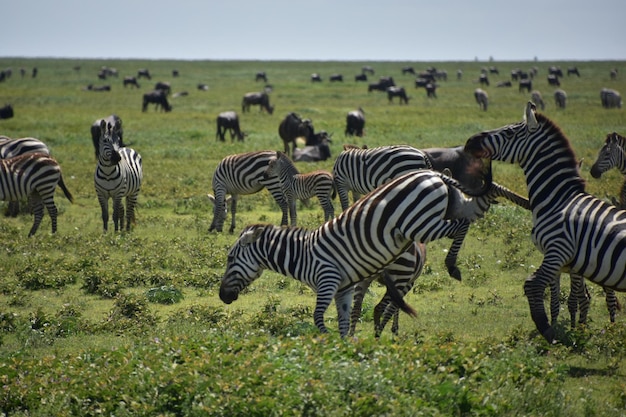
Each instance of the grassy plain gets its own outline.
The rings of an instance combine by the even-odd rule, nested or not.
[[[268,271],[232,306],[224,306],[216,295],[228,252],[237,235],[207,233],[213,209],[206,197],[215,165],[228,154],[265,149],[283,150],[277,127],[284,114],[294,111],[313,120],[316,129],[333,133],[332,153],[336,157],[344,143],[373,146],[403,143],[420,148],[461,145],[471,134],[519,121],[530,94],[494,85],[510,78],[511,69],[539,67],[534,87],[543,93],[547,113],[571,140],[591,192],[603,198],[617,196],[623,177],[615,171],[596,181],[587,173],[607,132],[626,132],[624,109],[603,110],[598,91],[605,86],[626,93],[624,62],[283,62],[84,60],[1,58],[0,68],[13,68],[13,76],[0,84],[0,104],[12,103],[16,117],[0,121],[0,134],[12,137],[34,136],[46,142],[62,167],[66,182],[76,200],[72,205],[58,192],[59,232],[52,236],[47,215],[35,237],[27,239],[32,216],[0,219],[0,293],[0,415],[351,415],[469,415],[618,416],[626,414],[625,316],[621,311],[615,325],[609,325],[601,289],[592,286],[591,322],[585,328],[570,332],[566,303],[569,281],[563,274],[559,331],[562,344],[548,347],[535,331],[522,290],[523,281],[542,259],[529,240],[530,214],[503,202],[472,227],[460,255],[463,282],[451,281],[442,265],[449,240],[429,244],[427,268],[407,300],[419,313],[417,320],[401,317],[399,337],[373,338],[371,310],[385,290],[375,286],[366,297],[364,317],[355,339],[342,340],[334,333],[320,337],[312,323],[313,293],[296,282]],[[129,233],[104,233],[93,185],[95,162],[89,129],[94,120],[113,113],[123,118],[125,140],[143,156],[145,180],[134,230]],[[280,212],[266,191],[240,198],[237,227],[256,222],[280,222]],[[410,93],[410,105],[401,105],[353,80],[363,65],[373,65],[377,77],[389,74]],[[141,96],[158,81],[170,81],[174,92],[188,91],[189,95],[171,99],[173,112],[141,111]],[[256,71],[267,71],[275,114],[239,111],[242,94],[264,88],[254,77]],[[448,71],[448,81],[440,81],[436,99],[427,99],[425,90],[413,88],[414,76],[400,73],[406,64],[420,71],[431,65]],[[224,110],[237,110],[247,138],[244,142],[215,142],[215,116]],[[582,76],[565,76],[561,82],[569,97],[566,110],[556,109],[546,78],[549,65],[577,66]],[[490,76],[488,112],[480,112],[473,96],[481,66],[497,65],[501,74]],[[518,192],[527,193],[519,167],[494,162],[494,179]],[[344,138],[346,112],[359,107],[366,111],[366,137]],[[318,227],[324,214],[315,200],[310,207],[300,206],[300,226]],[[123,88],[122,77],[135,74],[139,68],[148,68],[154,77],[139,89]],[[297,165],[301,172],[332,168],[333,160]],[[103,65],[118,69],[119,77],[98,81],[96,74]],[[112,92],[83,91],[88,84],[112,86]],[[330,73],[343,73],[344,83],[328,83]],[[327,315],[330,329],[336,329],[334,305]],[[147,290],[164,287],[158,298],[147,297]],[[322,74],[323,83],[310,83],[313,71]],[[618,80],[608,78],[611,68],[620,68]],[[199,83],[209,84],[209,91],[196,90]],[[39,69],[36,79],[29,74],[34,66]]]

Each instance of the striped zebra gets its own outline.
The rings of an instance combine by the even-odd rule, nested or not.
[[[335,182],[335,186],[340,199],[342,210],[348,209],[349,204],[349,192],[352,191],[354,201],[358,200],[362,194],[366,194],[390,180],[407,173],[422,169],[432,169],[424,152],[407,145],[393,145],[366,149],[351,147],[345,147],[335,161],[332,174]]]
[[[0,159],[6,159],[29,153],[38,153],[50,156],[50,151],[46,144],[38,139],[29,137],[13,139],[6,136],[0,135]],[[19,213],[19,201],[9,201],[6,215],[9,216],[16,217]]]
[[[282,194],[280,183],[278,179],[265,179],[264,174],[270,162],[276,158],[276,152],[268,150],[229,155],[221,160],[214,173],[212,181],[213,195],[208,194],[209,200],[214,204],[213,218],[209,231],[222,231],[226,215],[226,207],[227,195],[231,194],[231,213],[232,219],[229,232],[233,233],[235,226],[236,207],[239,196],[257,193],[266,187],[281,209],[282,213],[281,225],[288,225],[288,208],[287,203]]]
[[[524,121],[474,135],[467,141],[465,150],[476,156],[519,164],[525,173],[533,220],[532,240],[544,256],[542,264],[526,281],[524,288],[529,304],[531,316],[539,332],[550,343],[555,342],[555,331],[548,321],[543,302],[544,289],[554,280],[558,280],[561,270],[567,270],[576,276],[581,276],[604,287],[617,291],[626,291],[626,211],[620,210],[585,192],[585,183],[579,172],[578,163],[569,141],[557,125],[542,114],[537,114],[535,105],[530,101],[526,107]]]
[[[267,180],[274,179],[279,181],[282,193],[286,201],[289,208],[291,225],[295,226],[297,222],[296,199],[307,201],[314,196],[317,197],[324,211],[324,221],[328,221],[334,217],[334,208],[332,203],[332,199],[334,191],[334,181],[331,173],[323,170],[318,170],[304,174],[300,174],[294,164],[284,152],[276,152],[276,158],[270,161],[264,175]]]
[[[103,120],[100,125],[101,131],[99,146],[98,161],[95,172],[94,179],[95,188],[101,209],[104,233],[108,230],[109,213],[108,204],[109,199],[113,199],[113,221],[116,232],[124,229],[124,217],[126,217],[126,230],[130,231],[131,225],[135,220],[135,208],[143,179],[142,160],[141,155],[131,148],[125,147],[119,147],[119,131],[120,125],[117,121],[114,126]],[[125,197],[126,203],[125,209],[122,201]]]
[[[236,300],[241,292],[267,269],[292,277],[310,286],[318,295],[313,319],[320,332],[327,332],[323,315],[334,298],[339,318],[339,331],[342,336],[348,334],[354,284],[381,271],[414,242],[425,243],[445,237],[453,238],[453,245],[446,257],[445,264],[451,276],[459,280],[461,275],[456,263],[457,256],[473,218],[448,219],[446,214],[452,200],[459,199],[469,206],[474,205],[473,199],[465,199],[457,187],[459,182],[434,171],[422,170],[395,179],[371,192],[339,215],[316,229],[310,230],[297,227],[280,227],[272,225],[252,225],[245,228],[228,254],[226,268],[220,288],[220,299],[228,305]],[[477,194],[483,194],[487,187],[483,187]],[[490,176],[485,183],[490,185]],[[412,311],[407,305],[405,311]]]
[[[57,185],[61,188],[68,200],[73,203],[73,198],[63,180],[60,167],[57,161],[45,154],[35,153],[28,153],[11,158],[0,160],[0,200],[7,201],[17,201],[22,198],[30,198],[34,216],[34,223],[29,233],[29,237],[35,234],[43,218],[45,206],[51,219],[52,227],[52,233],[56,233],[58,211],[54,201],[54,195]]]
[[[400,296],[405,296],[413,287],[415,281],[422,271],[426,260],[426,249],[424,244],[420,243],[414,243],[391,263],[385,268],[383,272],[389,275]],[[375,307],[373,316],[374,320],[375,336],[379,337],[389,320],[393,317],[392,333],[397,335],[399,327],[399,308],[393,301],[393,297],[389,289],[380,301]],[[377,279],[384,284],[385,277],[381,273],[371,276],[364,280],[357,283],[354,288],[354,304],[351,313],[349,335],[354,335],[356,325],[359,320],[361,315],[363,299],[367,290],[373,281]]]

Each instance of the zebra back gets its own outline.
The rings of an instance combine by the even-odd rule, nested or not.
[[[49,156],[50,154],[49,148],[40,140],[35,138],[29,137],[13,139],[5,136],[0,136],[0,158],[5,159],[28,153],[40,153]]]
[[[367,149],[355,148],[345,149],[336,159],[332,173],[343,211],[349,206],[348,192],[352,191],[355,195],[367,193],[387,182],[402,175],[421,169],[432,169],[427,157],[422,151],[407,145],[393,145]]]

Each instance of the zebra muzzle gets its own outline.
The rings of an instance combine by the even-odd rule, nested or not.
[[[220,291],[219,296],[222,301],[227,304],[230,304],[238,299],[238,292],[236,291],[229,290],[224,288],[220,288]]]

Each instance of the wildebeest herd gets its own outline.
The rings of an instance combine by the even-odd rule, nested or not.
[[[611,321],[619,304],[613,291],[626,291],[626,273],[613,267],[607,271],[589,261],[589,257],[616,244],[615,255],[622,266],[626,256],[626,212],[592,198],[576,188],[574,205],[561,207],[555,202],[555,216],[546,218],[545,202],[568,192],[559,183],[546,190],[531,182],[530,175],[540,172],[549,184],[555,168],[542,165],[542,159],[513,159],[520,155],[508,155],[506,139],[517,141],[526,153],[532,154],[532,146],[546,146],[545,152],[562,152],[568,163],[558,181],[576,184],[581,176],[570,164],[575,160],[567,139],[551,121],[536,111],[546,107],[540,91],[532,87],[538,71],[515,71],[512,79],[519,82],[519,91],[531,94],[524,121],[493,131],[480,133],[458,147],[418,149],[401,144],[374,148],[346,146],[335,160],[332,172],[320,170],[300,173],[295,162],[324,161],[331,158],[332,134],[316,129],[312,120],[291,110],[276,124],[278,137],[282,140],[283,151],[263,150],[225,156],[214,171],[212,181],[213,218],[209,231],[222,232],[230,202],[231,234],[237,227],[235,217],[239,196],[268,190],[282,211],[281,225],[251,225],[244,228],[230,252],[219,295],[227,304],[236,300],[242,290],[267,268],[295,278],[309,285],[318,295],[313,319],[320,331],[326,331],[323,315],[333,299],[337,306],[341,335],[354,331],[355,317],[350,315],[353,294],[357,284],[362,297],[364,284],[379,279],[385,283],[388,292],[377,309],[376,331],[378,335],[399,308],[411,314],[413,310],[402,300],[421,273],[428,243],[446,236],[454,240],[445,261],[450,277],[461,279],[456,258],[471,224],[486,213],[499,197],[533,212],[533,235],[546,258],[540,269],[532,275],[525,287],[533,319],[544,338],[551,342],[556,338],[543,308],[543,291],[549,285],[554,304],[554,287],[561,269],[569,269],[573,279],[570,297],[572,320],[580,307],[580,323],[585,321],[588,303],[584,277],[606,289]],[[125,143],[121,117],[113,115],[92,122],[91,135],[97,163],[93,181],[100,205],[104,232],[108,229],[108,198],[113,199],[113,219],[116,231],[130,230],[143,178],[142,157]],[[36,219],[28,235],[35,235],[46,207],[52,220],[52,232],[56,231],[57,211],[52,197],[58,184],[69,201],[73,200],[56,161],[44,152],[16,144],[18,140],[0,136],[0,149],[22,150],[1,155],[1,196],[6,202],[29,198]],[[527,174],[529,198],[518,195],[493,181],[490,159],[518,162]],[[297,228],[296,199],[306,200],[317,196],[324,213],[324,222],[315,230]],[[247,135],[241,128],[238,113],[227,109],[216,116],[216,141],[244,141]],[[401,74],[416,75],[415,88],[425,88],[428,98],[438,98],[434,90],[447,80],[446,72],[431,68],[418,73],[405,66]],[[385,92],[390,106],[396,99],[408,107],[410,99],[405,88],[396,84],[392,76],[381,76],[378,81],[368,84],[367,92]],[[142,113],[152,104],[163,112],[173,111],[168,99],[173,88],[166,82],[157,82],[152,90],[142,95]],[[249,113],[252,106],[259,106],[259,111],[272,115],[275,109],[267,89],[242,95],[241,113]],[[344,137],[365,138],[365,111],[355,103],[356,109],[347,111]],[[626,149],[626,139],[613,132],[604,146],[616,150],[612,153],[603,149],[609,162],[596,160],[594,177],[611,168],[617,151]],[[569,233],[597,221],[598,211],[607,216],[607,234],[597,233],[594,242],[608,242],[603,246]],[[481,73],[473,96],[481,110],[488,111],[488,74],[497,73],[495,67]],[[622,100],[618,90],[602,88],[599,99],[603,108],[621,108]],[[124,77],[123,86],[139,88],[139,78],[151,79],[150,71],[142,68],[135,77]],[[552,67],[546,80],[549,86],[561,87],[562,71]],[[554,91],[556,106],[565,110],[567,94],[560,88]],[[363,68],[354,81],[365,81],[375,70]],[[13,117],[13,109],[9,104],[0,110],[0,118]],[[542,141],[546,136],[558,136],[560,148]],[[330,74],[328,82],[345,82],[342,74]],[[332,201],[338,193],[342,211],[336,214]],[[98,78],[117,77],[116,72],[101,70]],[[267,73],[258,71],[254,80],[267,82]],[[322,83],[321,74],[313,73],[311,82]],[[581,77],[577,69],[569,68],[566,74]],[[352,192],[355,201],[350,205],[347,192]],[[44,176],[31,175],[31,171],[46,172]],[[554,324],[558,310],[551,309]],[[563,229],[550,230],[555,223]]]

